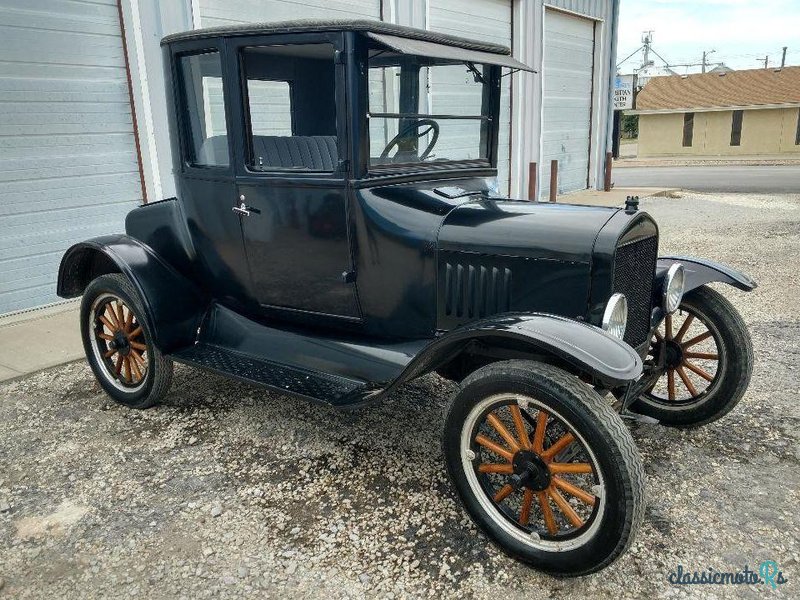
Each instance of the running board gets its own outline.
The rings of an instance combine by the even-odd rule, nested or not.
[[[335,405],[350,405],[363,402],[372,390],[365,382],[344,377],[283,365],[260,359],[226,348],[207,343],[198,343],[170,355],[173,360],[192,366],[208,370],[247,382],[267,387],[276,390]]]

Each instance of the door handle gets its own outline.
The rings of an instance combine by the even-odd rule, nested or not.
[[[232,209],[233,212],[243,216],[250,216],[251,212],[250,208],[243,202],[238,206],[233,206]]]

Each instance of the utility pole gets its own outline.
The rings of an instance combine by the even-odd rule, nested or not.
[[[711,54],[715,52],[713,49],[708,51],[703,51],[702,60],[702,73],[706,73],[707,59],[707,57]]]
[[[786,54],[787,50],[787,46],[783,46],[785,47],[782,47],[781,69],[784,68],[785,64]]]

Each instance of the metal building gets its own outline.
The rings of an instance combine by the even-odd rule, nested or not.
[[[551,159],[559,160],[558,192],[564,193],[602,185],[605,153],[610,147],[610,98],[619,0],[305,0],[94,0],[67,2],[60,0],[0,0],[0,251],[0,315],[59,301],[55,294],[56,271],[63,251],[73,242],[122,229],[125,214],[140,202],[174,195],[159,40],[163,35],[182,30],[243,22],[314,18],[371,18],[500,43],[511,47],[515,56],[536,68],[539,74],[518,73],[504,79],[498,189],[515,197],[528,197],[530,164],[537,163],[536,195],[548,196]]]

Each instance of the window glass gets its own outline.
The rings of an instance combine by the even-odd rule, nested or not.
[[[732,114],[731,137],[730,142],[730,146],[739,146],[741,141],[741,137],[743,117],[743,110],[734,110]]]
[[[275,81],[251,79],[247,81],[251,127],[253,135],[292,136],[291,92],[289,82],[285,81]]]
[[[795,145],[800,145],[800,109],[798,109],[797,120],[796,134],[795,141]]]
[[[370,165],[375,166],[414,163],[438,163],[456,161],[481,161],[488,164],[489,132],[488,82],[489,70],[483,66],[445,61],[420,56],[400,55],[377,49],[371,51],[369,66],[369,107]]]
[[[216,51],[201,54],[187,55],[180,57],[180,69],[182,81],[186,123],[188,162],[193,165],[225,167],[229,165],[227,134],[225,115],[225,104],[222,85],[220,56]]]
[[[334,47],[330,44],[320,43],[245,48],[242,53],[247,95],[246,101],[250,132],[248,166],[255,171],[285,171],[332,172],[338,168],[338,153],[336,119]]]
[[[693,133],[694,113],[684,113],[683,134],[682,146],[686,147],[691,147],[693,140]]]

